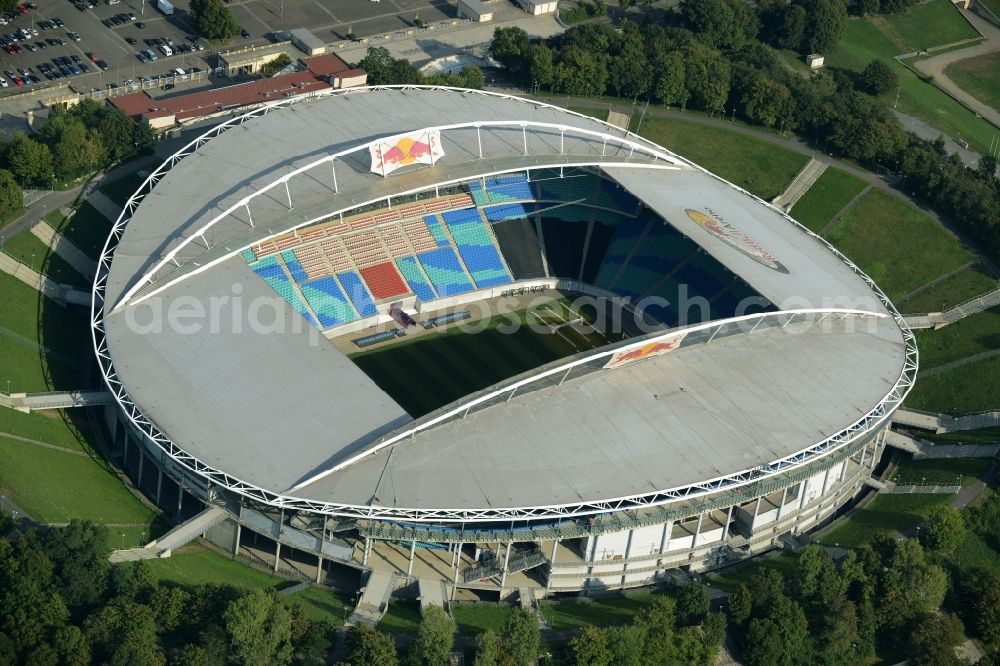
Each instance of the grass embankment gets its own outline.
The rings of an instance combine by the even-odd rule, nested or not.
[[[794,205],[789,213],[794,218],[813,232],[818,233],[856,196],[865,188],[865,181],[845,171],[831,167],[826,169],[811,187]]]
[[[1000,51],[976,57],[961,60],[946,67],[945,74],[964,90],[979,100],[995,109],[1000,109]]]
[[[896,303],[901,312],[910,313],[939,312],[944,311],[998,287],[998,280],[981,266],[975,265],[965,269],[937,285]]]

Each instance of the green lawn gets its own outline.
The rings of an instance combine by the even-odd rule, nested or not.
[[[59,283],[71,284],[80,288],[86,288],[90,285],[90,281],[83,277],[69,264],[29,231],[25,230],[4,241],[3,251],[10,256],[40,273],[44,274]]]
[[[983,361],[955,368],[927,378],[919,378],[911,392],[905,400],[905,406],[916,409],[953,414],[963,414],[1000,408],[1000,357],[994,357]]]
[[[820,177],[794,205],[789,214],[802,224],[814,232],[819,233],[821,229],[857,195],[865,188],[865,182],[850,173],[831,167],[826,169]]]
[[[964,539],[960,544],[951,554],[950,559],[962,570],[969,571],[975,569],[986,571],[995,576],[1000,576],[1000,552],[991,547],[988,541],[971,530],[967,530]]]
[[[711,585],[728,592],[735,590],[739,585],[748,583],[757,570],[764,569],[773,569],[778,571],[788,578],[794,573],[798,563],[799,554],[785,551],[762,556],[745,563],[726,568],[717,573],[708,574],[708,579]]]
[[[60,212],[55,211],[46,216],[47,222],[66,237],[90,257],[97,260],[113,223],[105,217],[88,202],[84,201],[77,209],[75,214],[65,218]]]
[[[989,468],[992,463],[991,459],[975,458],[959,458],[957,459],[923,459],[919,460],[907,459],[900,462],[895,471],[891,480],[896,484],[919,483],[926,482],[930,483],[951,484],[958,482],[963,486],[971,485]]]
[[[901,312],[910,313],[937,312],[946,310],[999,287],[997,279],[979,264],[965,269],[941,283],[929,289],[904,300],[895,303]]]
[[[306,615],[310,620],[319,621],[326,620],[337,626],[342,625],[351,609],[350,602],[343,597],[329,590],[319,587],[310,587],[285,598],[288,602],[300,605],[304,610]]]
[[[993,53],[958,61],[950,65],[945,70],[945,74],[964,90],[986,104],[995,109],[1000,109],[1000,52]]]
[[[277,588],[287,584],[284,579],[261,572],[200,546],[195,545],[186,547],[168,558],[149,560],[154,573],[159,581],[190,587],[206,584],[222,584],[245,588]]]
[[[868,542],[877,533],[902,532],[919,524],[933,507],[947,504],[954,497],[950,495],[890,495],[880,494],[845,521],[818,535],[815,539],[818,543],[829,546],[856,547]]]
[[[458,627],[459,632],[463,635],[476,635],[489,628],[499,633],[504,623],[510,615],[512,609],[510,606],[455,604],[452,608],[452,613]]]
[[[123,523],[150,524],[156,515],[132,496],[115,474],[100,459],[80,456],[35,446],[0,437],[0,484],[23,509],[42,522],[69,522],[72,518],[89,519],[99,523]]]
[[[1000,427],[988,428],[940,433],[931,433],[924,431],[917,432],[917,435],[923,439],[936,443],[947,444],[995,444],[1000,443]]]
[[[53,386],[63,389],[79,389],[87,386],[85,370],[92,356],[87,314],[80,308],[68,309],[40,296],[36,291],[9,275],[0,274],[0,336],[0,390],[7,392],[7,379],[12,392],[33,392],[50,390]],[[39,354],[42,346],[45,350],[44,354]]]
[[[607,121],[610,112],[606,109],[600,109],[589,107],[585,107],[573,105],[566,107],[571,111],[596,118],[603,121]]]
[[[113,182],[104,184],[100,189],[109,198],[120,206],[124,206],[127,201],[135,192],[145,179],[145,177],[140,177],[136,172]],[[146,168],[154,168],[151,165]],[[139,168],[137,165],[137,172]]]
[[[928,369],[975,354],[1000,348],[1000,306],[986,311],[969,316],[955,323],[936,330],[928,329],[915,331],[920,356],[920,369]]]
[[[728,130],[679,120],[646,116],[640,134],[766,200],[772,199],[783,191],[808,161],[807,157],[764,141]],[[637,117],[632,117],[633,132],[638,121]]]
[[[936,46],[979,37],[978,33],[960,13],[950,0],[932,0],[929,2],[916,4],[904,13],[893,15],[875,15],[868,20],[877,26],[887,38],[897,53],[921,50]]]
[[[899,77],[899,100],[895,100],[896,91],[888,92],[900,112],[917,118],[951,137],[966,139],[972,150],[985,153],[988,149],[996,131],[991,124],[970,111],[929,82],[923,81],[914,73],[893,59],[899,53],[919,47],[917,43],[920,31],[897,28],[887,34],[869,19],[855,19],[848,22],[848,28],[835,53],[828,55],[826,62],[828,66],[844,68],[859,72],[873,59],[880,58],[887,62]],[[909,41],[903,46],[894,45],[893,40],[898,34],[907,34]],[[898,17],[889,17],[878,20],[891,23]],[[948,43],[948,38],[932,40],[939,44]],[[926,29],[937,30],[937,25],[927,24]],[[954,30],[944,29],[944,34],[954,34]],[[947,0],[940,0],[941,4],[947,4]],[[883,29],[888,24],[880,22]]]
[[[378,629],[391,635],[400,634],[416,634],[421,618],[418,600],[391,600],[387,611],[378,624]]]
[[[543,602],[540,607],[541,612],[552,629],[557,630],[573,629],[591,625],[602,626],[628,624],[637,614],[641,613],[651,606],[656,596],[668,593],[660,590],[652,591],[644,590],[575,601]]]
[[[933,220],[911,204],[881,190],[871,190],[833,227],[827,238],[849,258],[856,263],[892,298],[898,298],[968,262],[972,256],[959,243]]]
[[[92,450],[84,437],[89,430],[89,426],[82,420],[83,414],[76,414],[78,423],[71,420],[70,411],[54,410],[46,410],[27,414],[9,409],[0,409],[0,432],[43,442],[68,449],[87,452]]]

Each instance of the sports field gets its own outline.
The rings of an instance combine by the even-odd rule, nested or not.
[[[425,414],[464,396],[521,373],[557,359],[606,344],[609,339],[593,327],[594,315],[577,310],[565,297],[514,312],[474,322],[467,320],[441,331],[401,340],[378,349],[353,355],[352,360],[395,400],[414,417]]]

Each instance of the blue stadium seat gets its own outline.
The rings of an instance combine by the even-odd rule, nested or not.
[[[354,305],[360,315],[364,317],[375,315],[377,312],[374,302],[362,278],[355,271],[346,271],[336,274],[340,281],[349,298]]]
[[[425,215],[424,220],[427,225],[432,236],[439,246],[449,246],[450,242],[441,225],[440,220],[437,215]]]
[[[443,218],[456,244],[461,257],[478,288],[486,288],[510,283],[514,280],[507,270],[500,256],[495,243],[480,215],[478,209],[465,209],[443,213]]]
[[[535,206],[531,204],[514,203],[508,204],[494,205],[484,208],[483,211],[488,221],[492,222],[496,222],[515,219],[519,219],[527,217],[532,213]]]
[[[256,255],[251,248],[247,248],[240,253],[244,261],[249,264],[257,259]]]
[[[419,254],[418,258],[421,264],[438,294],[442,297],[468,292],[474,289],[465,274],[452,248],[448,247],[429,251]]]
[[[627,264],[621,271],[612,286],[613,290],[635,298],[646,292],[662,277],[673,269],[685,257],[689,255],[695,244],[671,226],[655,220],[646,235],[635,249]]]
[[[436,294],[421,272],[415,257],[402,257],[396,261],[396,264],[407,283],[410,288],[421,301],[430,301],[437,298]]]
[[[357,316],[354,309],[344,296],[343,292],[335,279],[331,276],[325,276],[299,286],[302,292],[320,321],[321,328],[326,329],[355,320]]]
[[[493,202],[534,200],[534,193],[524,174],[508,174],[485,179],[488,200]]]
[[[284,261],[287,268],[293,279],[296,283],[300,283],[305,282],[308,278],[299,261],[292,250],[286,250],[281,253],[281,256]]]
[[[296,292],[291,281],[281,266],[276,256],[268,256],[249,264],[250,268],[262,278],[276,293],[287,301],[291,307],[308,321],[312,326],[317,326],[317,322]]]

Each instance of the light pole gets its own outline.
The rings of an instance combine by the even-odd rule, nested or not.
[[[124,532],[121,532],[122,542],[122,550],[125,550],[125,536],[126,536]]]

